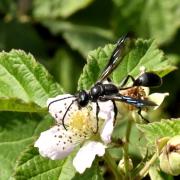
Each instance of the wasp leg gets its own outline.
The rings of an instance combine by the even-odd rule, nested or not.
[[[111,78],[107,77],[107,81],[110,82],[112,82]]]
[[[97,119],[96,124],[96,131],[94,133],[96,134],[97,133],[99,129],[99,124],[98,126],[99,121],[99,117],[98,117],[100,109],[98,102],[96,102],[96,121]]]
[[[134,84],[135,80],[133,76],[129,75],[127,75],[127,77],[123,80],[121,84],[118,88],[120,90],[128,89],[132,87],[133,86],[128,87],[124,87],[127,83],[130,78]]]
[[[147,123],[149,123],[149,121],[145,118],[143,117],[141,113],[142,109],[140,108],[138,108],[138,113],[141,118]]]
[[[116,107],[115,101],[112,100],[112,101],[114,108],[114,123],[113,123],[115,126],[117,115],[117,111],[118,113],[117,109],[117,105]]]

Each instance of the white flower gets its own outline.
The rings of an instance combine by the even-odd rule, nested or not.
[[[73,161],[73,164],[75,168],[76,166],[76,170],[80,173],[83,173],[84,172],[86,168],[90,168],[92,164],[93,160],[94,160],[96,155],[101,156],[103,156],[105,154],[105,150],[106,146],[99,142],[91,141],[86,144],[80,149],[76,155],[76,156]],[[88,155],[88,159],[87,157]]]
[[[38,140],[36,141],[34,146],[38,148],[41,155],[49,158],[53,160],[61,159],[65,157],[71,153],[77,145],[83,145],[78,152],[73,161],[74,168],[80,173],[84,173],[85,169],[90,167],[96,155],[103,156],[105,152],[106,145],[111,142],[111,135],[113,130],[114,112],[114,107],[112,101],[98,102],[100,109],[98,116],[99,118],[99,131],[101,139],[99,138],[99,134],[95,133],[97,129],[96,107],[96,103],[89,103],[89,105],[83,108],[79,109],[77,103],[76,98],[69,94],[64,95],[60,95],[54,98],[49,99],[47,103],[51,114],[55,119],[57,125],[44,132],[42,132]],[[65,126],[67,130],[62,126],[62,119],[67,110],[67,113],[64,119]]]
[[[150,91],[148,87],[139,87],[142,88],[145,93],[145,97],[144,98],[155,103],[157,106],[155,106],[151,109],[156,110],[158,107],[159,109],[159,107],[162,103],[164,101],[165,97],[169,96],[169,93],[165,92],[167,93],[154,93],[150,94],[149,95]]]
[[[153,93],[149,95],[148,98],[150,100],[156,103],[158,105],[154,107],[154,111],[155,110],[161,105],[164,100],[166,96],[169,96],[169,93]]]

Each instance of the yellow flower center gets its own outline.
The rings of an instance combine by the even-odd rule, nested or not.
[[[69,123],[69,128],[70,128],[75,132],[79,134],[85,135],[89,136],[93,134],[93,132],[96,132],[96,123],[97,121],[92,112],[88,107],[84,107],[86,108],[81,108],[80,110],[73,112],[69,118],[70,122]]]

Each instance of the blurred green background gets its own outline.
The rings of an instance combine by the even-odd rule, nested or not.
[[[0,50],[8,51],[12,49],[23,49],[24,51],[32,53],[37,60],[42,63],[67,92],[76,92],[77,82],[79,77],[86,62],[86,58],[89,51],[109,43],[114,43],[123,34],[129,31],[134,31],[137,37],[156,39],[159,46],[175,65],[179,66],[180,62],[180,0],[145,0],[82,0],[0,0]],[[170,95],[164,104],[164,116],[177,117],[180,115],[180,72],[178,69],[163,78],[164,84],[158,91],[163,92],[168,91]]]

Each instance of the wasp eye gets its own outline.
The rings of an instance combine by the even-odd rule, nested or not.
[[[85,91],[83,90],[79,92],[78,103],[80,106],[80,107],[84,107],[88,104],[89,100],[89,94]]]

